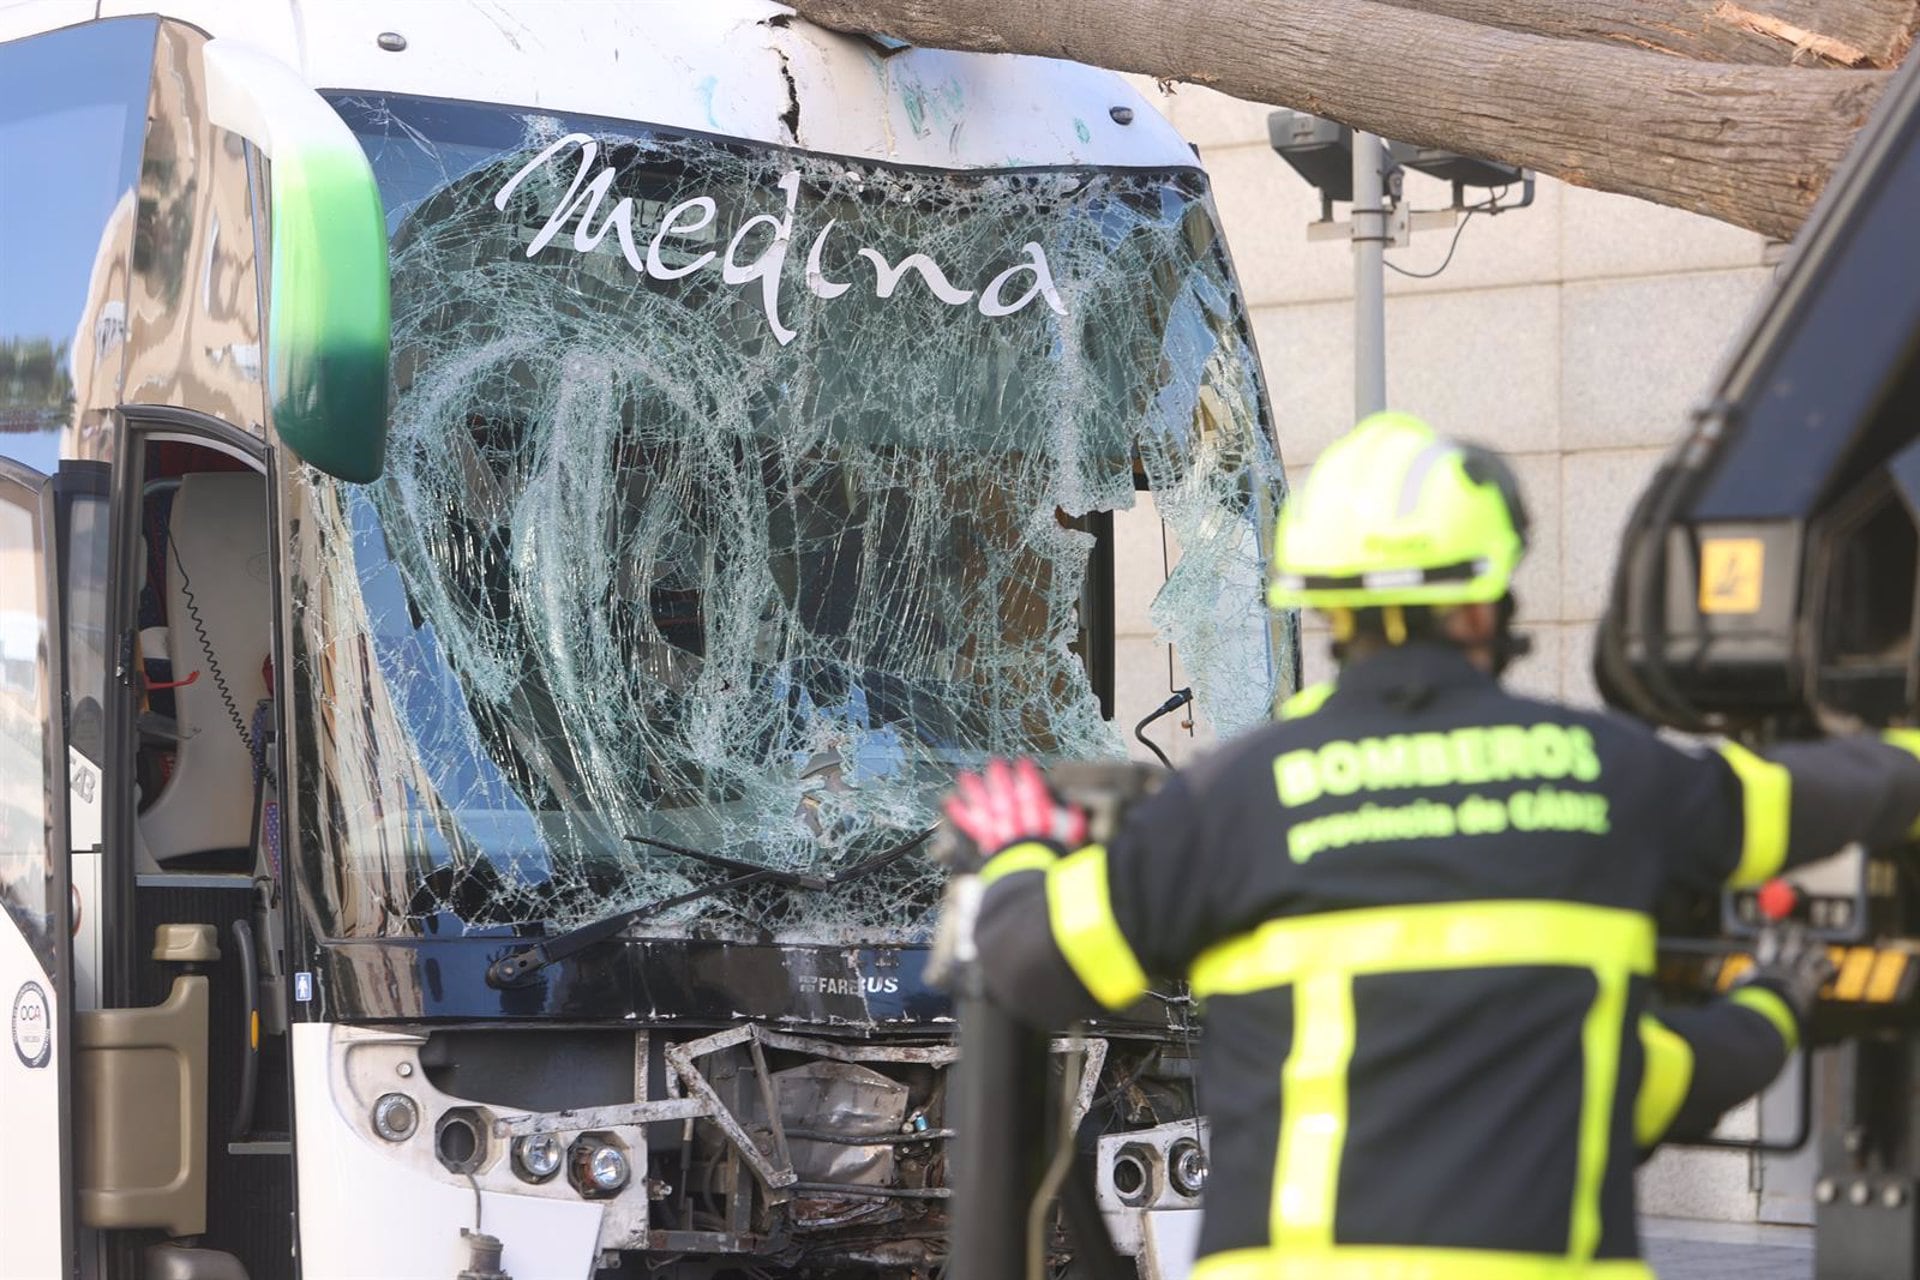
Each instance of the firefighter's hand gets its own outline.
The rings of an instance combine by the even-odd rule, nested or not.
[[[1769,925],[1761,931],[1755,947],[1755,965],[1742,977],[1741,984],[1754,983],[1771,989],[1788,1003],[1801,1023],[1805,1023],[1814,1009],[1819,993],[1836,972],[1825,945],[1811,937],[1804,925],[1789,921]]]
[[[983,774],[963,773],[957,777],[955,789],[943,806],[949,822],[977,847],[981,861],[1014,844],[1036,841],[1064,850],[1076,849],[1086,841],[1087,821],[1085,812],[1056,798],[1038,767],[1030,760],[1023,759],[1011,765],[1001,760],[990,761]]]

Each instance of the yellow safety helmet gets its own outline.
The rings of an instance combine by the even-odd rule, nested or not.
[[[1498,601],[1508,593],[1513,573],[1527,546],[1527,516],[1515,477],[1506,463],[1490,450],[1449,440],[1410,414],[1387,412],[1371,415],[1326,450],[1280,512],[1275,539],[1269,605],[1336,610],[1390,606],[1437,606]]]

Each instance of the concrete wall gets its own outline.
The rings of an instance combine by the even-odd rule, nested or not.
[[[1542,180],[1532,207],[1494,217],[1477,216],[1463,229],[1452,262],[1436,279],[1387,276],[1387,380],[1390,405],[1425,416],[1443,431],[1498,447],[1514,461],[1532,508],[1535,536],[1515,588],[1535,650],[1511,674],[1517,688],[1591,705],[1591,633],[1609,590],[1618,535],[1634,498],[1686,420],[1772,275],[1767,243],[1756,235],[1690,214]],[[1186,85],[1166,95],[1144,80],[1139,84],[1202,151],[1252,314],[1285,462],[1296,481],[1326,444],[1352,424],[1352,265],[1348,241],[1308,241],[1305,227],[1320,215],[1318,197],[1267,145],[1267,109]],[[1759,1205],[1759,1169],[1742,1154],[1663,1154],[1648,1170],[1642,1187],[1650,1211],[1750,1221]],[[1141,612],[1121,640],[1121,715],[1136,718],[1166,695],[1166,656],[1155,647]],[[1143,609],[1161,573],[1158,538],[1137,516],[1122,521],[1122,601]],[[1424,230],[1387,259],[1412,271],[1431,271],[1445,257],[1452,231]],[[1309,680],[1330,674],[1325,631],[1309,628],[1303,650]],[[1411,174],[1407,186],[1416,208],[1443,207],[1451,191]]]

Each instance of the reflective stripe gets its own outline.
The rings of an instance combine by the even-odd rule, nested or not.
[[[1459,456],[1461,451],[1453,441],[1437,437],[1414,456],[1402,479],[1395,516],[1403,519],[1413,515],[1418,509],[1421,492],[1430,474],[1437,465],[1450,457]]]
[[[1289,1255],[1280,1250],[1252,1249],[1216,1253],[1198,1260],[1190,1273],[1191,1280],[1656,1280],[1652,1269],[1636,1258],[1583,1263],[1554,1255],[1458,1249],[1376,1246],[1345,1246],[1317,1256]]]
[[[1271,921],[1253,932],[1211,948],[1197,959],[1189,976],[1193,992],[1203,998],[1245,994],[1291,984],[1295,991],[1294,1045],[1282,1074],[1282,1123],[1270,1221],[1272,1245],[1293,1257],[1346,1255],[1333,1238],[1339,1165],[1347,1131],[1347,1072],[1355,1042],[1352,979],[1357,974],[1534,965],[1567,967],[1593,973],[1597,991],[1582,1024],[1582,1087],[1574,1193],[1567,1256],[1576,1261],[1592,1257],[1601,1235],[1600,1191],[1610,1155],[1610,1133],[1630,975],[1653,972],[1655,935],[1652,919],[1637,912],[1570,902],[1522,900],[1374,908]]]
[[[1056,862],[1047,873],[1047,894],[1050,923],[1055,943],[1083,985],[1104,1007],[1113,1010],[1123,1009],[1146,993],[1149,981],[1114,917],[1108,885],[1106,849],[1092,844]]]
[[[1007,847],[988,861],[978,873],[982,886],[987,886],[1006,876],[1020,871],[1031,870],[1045,871],[1059,859],[1057,853],[1049,846],[1036,842],[1026,842]]]
[[[1895,728],[1882,731],[1881,737],[1884,741],[1913,755],[1920,757],[1920,730]]]
[[[1347,1134],[1347,1074],[1355,1042],[1352,977],[1334,970],[1306,975],[1294,989],[1294,1042],[1282,1072],[1282,1115],[1276,1176],[1270,1215],[1271,1240],[1278,1249],[1323,1251],[1333,1246],[1335,1205],[1340,1161]]]
[[[1257,930],[1209,948],[1194,962],[1190,977],[1195,995],[1243,994],[1289,983],[1308,973],[1336,970],[1349,974],[1516,965],[1559,965],[1583,968],[1614,967],[1631,974],[1652,974],[1655,930],[1650,918],[1638,912],[1559,901],[1518,900],[1373,908],[1270,921]]]
[[[1759,1014],[1767,1020],[1781,1036],[1789,1053],[1799,1045],[1798,1018],[1782,996],[1762,986],[1747,985],[1734,990],[1728,998],[1734,1003]]]
[[[1792,778],[1785,767],[1762,758],[1736,743],[1726,742],[1718,749],[1738,778],[1742,787],[1743,837],[1739,864],[1727,881],[1730,886],[1744,887],[1758,884],[1779,873],[1785,863],[1788,841]]]
[[[1644,1060],[1643,1078],[1636,1100],[1634,1118],[1636,1143],[1644,1149],[1658,1143],[1670,1128],[1690,1089],[1694,1067],[1694,1054],[1690,1043],[1682,1036],[1651,1015],[1642,1015],[1639,1028]]]
[[[1602,962],[1592,968],[1598,987],[1582,1027],[1583,1066],[1579,1140],[1568,1249],[1569,1257],[1584,1261],[1592,1258],[1601,1238],[1600,1192],[1610,1154],[1610,1124],[1618,1082],[1627,998],[1628,972],[1623,964]]]
[[[1331,682],[1320,682],[1300,690],[1285,700],[1279,710],[1280,718],[1284,720],[1301,718],[1318,711],[1334,691],[1335,685]]]

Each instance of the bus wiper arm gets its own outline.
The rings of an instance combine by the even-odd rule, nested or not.
[[[899,861],[925,842],[935,829],[930,827],[894,846],[829,877],[819,877],[763,866],[646,837],[628,836],[630,840],[739,872],[734,876],[684,893],[636,906],[511,953],[494,962],[487,971],[487,984],[496,988],[522,985],[539,971],[624,932],[630,925],[659,913],[731,889],[765,881],[808,890],[834,888],[860,879]]]
[[[726,890],[767,879],[769,873],[762,871],[740,875],[671,897],[643,904],[578,927],[558,936],[508,954],[490,965],[486,977],[488,985],[497,988],[521,985],[539,971],[619,934],[632,924],[658,913]]]
[[[647,836],[626,834],[624,840],[662,850],[738,873],[759,872],[763,878],[787,887],[811,889],[830,887],[830,881],[825,878],[769,867],[746,860],[710,852]]]
[[[629,834],[625,839],[741,873],[751,873],[785,887],[816,891],[838,887],[863,878],[903,858],[928,839],[935,829],[930,827],[886,850],[829,876],[819,876],[768,867],[745,860],[700,850],[651,837]]]

